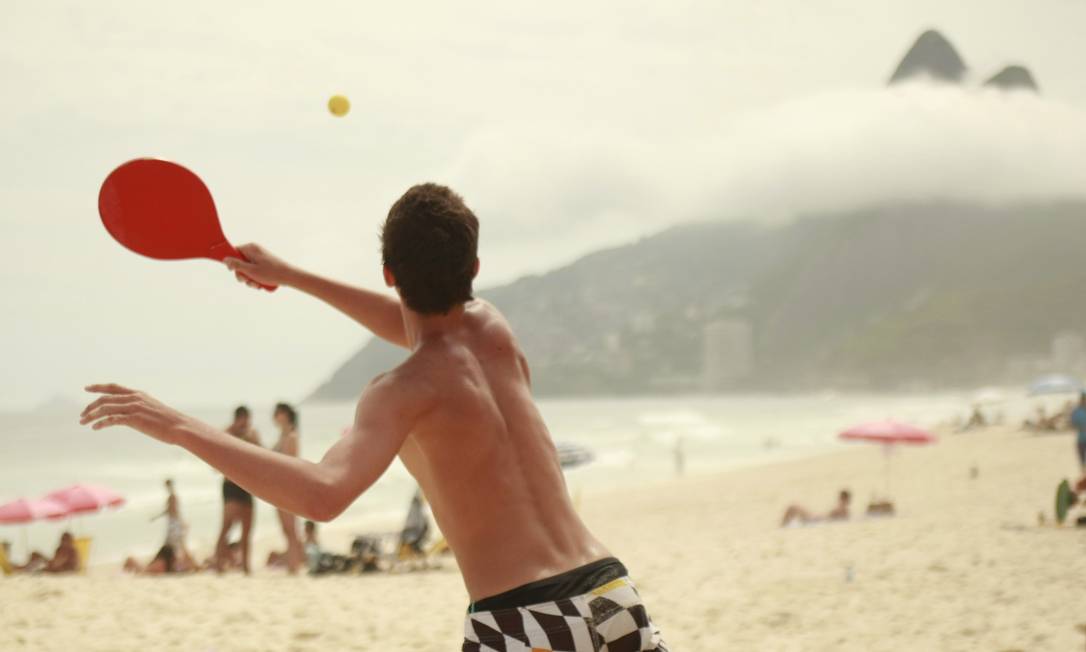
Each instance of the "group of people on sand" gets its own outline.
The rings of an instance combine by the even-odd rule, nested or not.
[[[251,541],[255,514],[253,495],[225,476],[222,483],[223,512],[221,526],[214,553],[202,563],[198,563],[189,551],[186,543],[187,525],[181,517],[179,501],[172,480],[166,480],[165,485],[168,495],[165,509],[151,520],[166,517],[166,539],[150,562],[143,564],[131,557],[123,564],[126,571],[151,574],[213,570],[221,573],[230,570],[240,570],[248,575],[251,571]],[[306,565],[306,548],[317,548],[315,526],[312,522],[306,523],[306,539],[304,543],[299,535],[296,516],[279,508],[277,515],[287,548],[282,552],[272,552],[267,560],[269,566],[286,568],[291,574],[295,574]],[[283,455],[297,457],[299,453],[299,419],[297,410],[288,403],[278,403],[273,410],[273,419],[279,431],[278,439],[271,450]],[[243,405],[235,408],[232,422],[224,429],[228,434],[256,446],[262,446],[260,435],[252,425],[251,411]],[[240,528],[240,538],[231,542],[230,536],[235,527]]]
[[[6,562],[3,573],[42,573],[57,574],[72,573],[80,570],[81,564],[79,555],[75,545],[75,539],[71,532],[65,531],[61,536],[57,547],[52,557],[47,556],[40,552],[34,551],[30,553],[25,563],[17,565],[11,558],[11,543],[5,540],[0,543],[3,549],[3,558]]]
[[[129,572],[141,574],[183,573],[210,570],[221,572],[237,570],[250,574],[251,543],[255,513],[253,495],[225,476],[222,483],[223,518],[214,553],[200,563],[189,551],[186,541],[188,526],[181,516],[179,500],[172,479],[165,480],[167,498],[164,510],[153,517],[152,521],[166,517],[166,539],[149,563],[143,564],[133,557],[127,558],[122,568]],[[329,554],[319,545],[316,522],[306,520],[300,537],[296,515],[278,508],[277,515],[286,544],[284,550],[270,552],[266,560],[266,567],[285,569],[293,575],[303,568],[314,574],[326,573],[329,569],[346,567],[355,560],[346,556]],[[399,548],[419,555],[423,554],[422,545],[430,531],[429,518],[421,491],[416,491],[412,498],[403,530],[399,534]],[[273,418],[279,431],[277,442],[272,448],[274,452],[295,457],[299,455],[299,420],[297,410],[285,402],[275,405]],[[232,436],[254,445],[261,446],[260,434],[252,427],[251,411],[244,405],[235,409],[232,421],[224,430]],[[362,554],[357,566],[375,569],[371,555]],[[240,530],[239,538],[232,539],[231,534],[236,529]]]
[[[1076,410],[1076,403],[1068,399],[1053,415],[1048,415],[1044,405],[1038,405],[1035,412],[1035,417],[1023,419],[1020,430],[1039,432],[1064,432],[1077,427],[1072,418]]]

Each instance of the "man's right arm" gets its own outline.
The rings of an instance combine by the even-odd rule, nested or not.
[[[249,261],[228,258],[224,261],[229,269],[234,272],[239,281],[254,285],[251,281],[267,284],[289,286],[321,300],[362,325],[378,336],[394,344],[404,347],[409,346],[405,332],[399,300],[389,296],[322,277],[294,267],[271,254],[255,243],[237,247]]]

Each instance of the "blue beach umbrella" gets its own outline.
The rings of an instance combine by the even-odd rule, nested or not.
[[[1033,396],[1051,394],[1061,394],[1076,393],[1082,391],[1083,385],[1081,381],[1071,376],[1064,374],[1050,374],[1037,378],[1028,385],[1029,394]]]

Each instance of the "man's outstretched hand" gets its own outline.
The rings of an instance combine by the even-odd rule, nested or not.
[[[81,412],[80,423],[84,425],[91,424],[94,430],[115,426],[128,426],[163,442],[171,444],[177,444],[188,426],[192,425],[192,419],[142,392],[113,384],[96,384],[85,387],[87,392],[102,394]]]
[[[289,284],[294,270],[289,264],[270,253],[257,244],[251,243],[242,245],[236,248],[249,260],[242,260],[230,257],[223,260],[224,264],[234,273],[237,280],[255,289],[261,289],[259,284],[274,286]]]

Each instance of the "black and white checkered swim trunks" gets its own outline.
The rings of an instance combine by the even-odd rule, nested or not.
[[[616,559],[608,558],[538,582],[534,582],[473,604],[466,618],[462,652],[668,652],[659,631],[652,623],[624,566]]]

